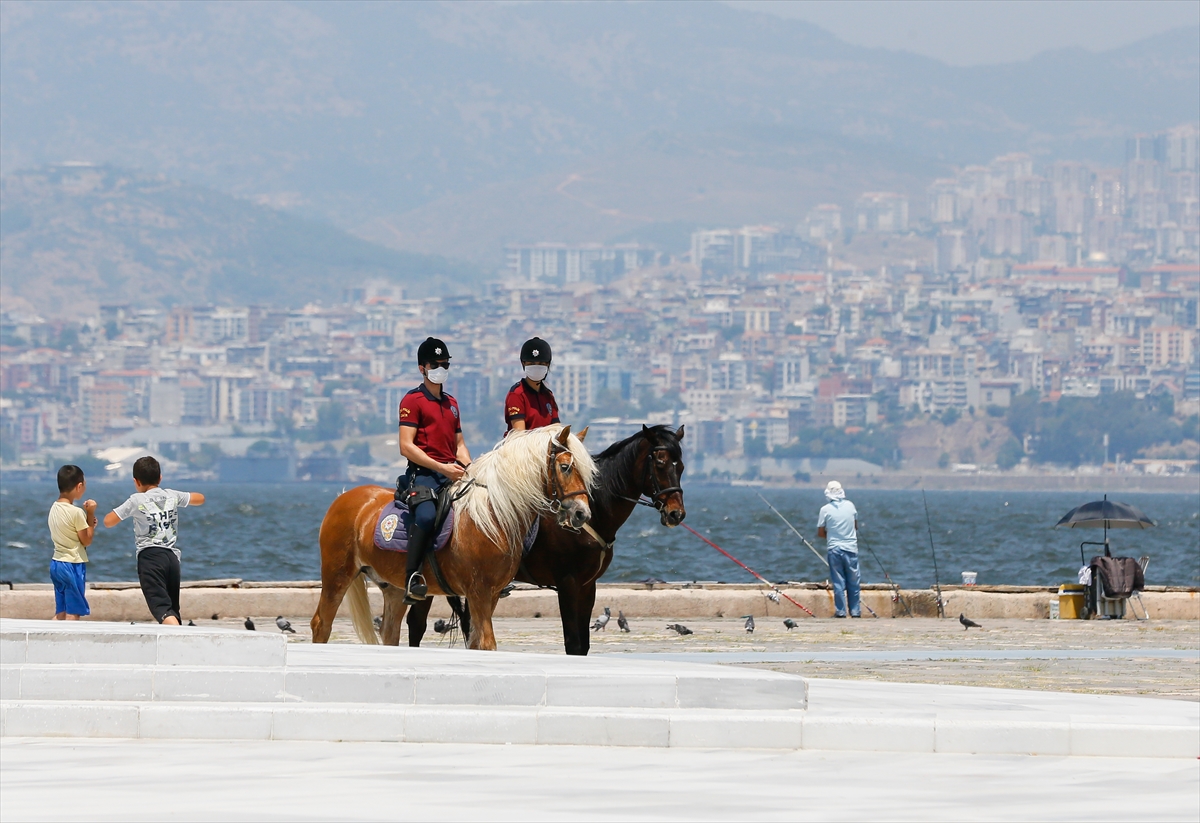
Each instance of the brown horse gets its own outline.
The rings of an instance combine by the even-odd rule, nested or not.
[[[502,589],[513,579],[521,560],[522,541],[537,516],[551,517],[558,526],[579,529],[591,518],[588,490],[594,478],[595,464],[579,439],[570,435],[570,427],[555,426],[512,434],[491,451],[474,460],[463,480],[450,487],[455,517],[450,544],[427,557],[421,571],[429,585],[429,594],[465,597],[472,614],[469,644],[472,649],[495,650],[496,644],[491,618]],[[377,644],[363,574],[379,584],[384,596],[384,644],[397,645],[404,612],[405,554],[376,548],[373,535],[380,512],[394,497],[393,490],[377,486],[362,486],[343,493],[332,503],[323,521],[319,536],[322,558],[322,593],[311,624],[314,643],[327,643],[338,607],[348,593],[356,633],[362,643]]]
[[[681,446],[685,428],[674,431],[665,426],[644,427],[639,433],[612,445],[596,457],[597,479],[591,495],[592,521],[583,533],[556,528],[552,522],[544,518],[534,544],[519,567],[516,580],[557,590],[566,654],[586,656],[590,647],[589,625],[596,595],[596,583],[611,563],[616,534],[640,502],[658,509],[663,526],[675,527],[686,517],[681,486],[684,469]],[[418,646],[425,631],[431,601],[416,605],[408,612],[409,646]],[[460,613],[459,604],[451,597],[451,605]],[[398,643],[399,626],[393,630]],[[470,621],[464,620],[464,632]]]

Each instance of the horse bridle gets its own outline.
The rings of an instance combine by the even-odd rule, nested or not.
[[[643,491],[638,498],[634,498],[618,495],[622,499],[644,506],[653,508],[661,512],[670,496],[677,492],[682,493],[683,489],[679,486],[661,487],[653,467],[658,453],[665,453],[669,460],[670,452],[667,447],[651,445],[647,453],[642,488],[650,487],[654,490],[648,494]],[[677,460],[670,463],[677,464]]]
[[[550,511],[556,514],[561,510],[562,506],[569,498],[587,494],[587,488],[572,492],[566,492],[562,484],[555,459],[558,455],[571,450],[552,439],[549,446],[547,468],[551,478]],[[559,524],[564,528],[577,533],[581,530],[564,524]],[[570,461],[567,465],[574,469],[574,456],[571,455]]]

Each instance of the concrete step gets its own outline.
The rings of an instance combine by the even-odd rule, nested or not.
[[[0,619],[0,664],[104,664],[248,666],[265,667],[286,665],[287,640],[279,634],[252,632],[232,632],[227,629],[149,624],[129,624],[86,621],[60,621]]]
[[[552,666],[543,671],[534,660],[520,670],[494,670],[481,663],[455,666],[446,653],[433,663],[381,661],[377,667],[308,667],[301,665],[270,667],[109,665],[101,664],[28,664],[0,666],[0,693],[7,699],[32,700],[139,700],[156,701],[374,703],[414,705],[536,706],[670,709],[680,708],[796,710],[805,708],[805,680],[792,676],[704,667],[708,671],[675,673],[644,666],[614,666],[610,672],[558,671]]]
[[[1200,729],[1168,719],[1129,721],[1100,716],[1059,716],[1030,714],[1023,717],[980,718],[973,713],[945,712],[920,716],[857,712],[612,709],[549,707],[416,706],[324,703],[317,704],[96,701],[21,701],[0,701],[0,736],[17,737],[358,741],[363,742],[418,742],[787,749],[940,753],[1150,757],[1195,759],[1200,753]]]
[[[7,736],[122,737],[189,739],[283,739],[663,746],[1160,757],[1200,757],[1200,706],[1182,701],[911,684],[811,680],[770,671],[608,655],[588,658],[450,649],[288,644],[281,636],[215,629],[0,620],[4,664],[0,668],[0,734]]]

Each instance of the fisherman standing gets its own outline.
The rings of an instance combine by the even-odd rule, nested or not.
[[[820,509],[817,527],[817,537],[826,540],[830,579],[834,594],[835,618],[846,618],[848,605],[850,618],[860,618],[860,574],[858,561],[856,508],[845,496],[844,490],[839,481],[829,481],[824,493],[829,502]]]
[[[451,359],[447,345],[439,339],[429,337],[418,347],[417,360],[423,379],[422,384],[408,392],[399,405],[399,445],[401,454],[408,462],[408,472],[397,481],[397,501],[408,506],[410,514],[410,527],[407,552],[405,603],[411,605],[427,597],[427,584],[420,571],[426,553],[433,543],[437,506],[437,493],[448,484],[460,480],[472,460],[462,433],[458,404],[452,396],[443,390]]]
[[[560,422],[557,404],[553,394],[543,383],[549,371],[552,357],[550,345],[538,336],[524,342],[521,348],[520,358],[524,373],[522,379],[510,388],[506,396],[504,416],[509,431],[531,430]]]

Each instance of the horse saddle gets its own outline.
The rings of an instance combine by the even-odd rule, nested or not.
[[[411,521],[411,514],[406,507],[397,505],[395,501],[391,501],[384,507],[379,516],[374,531],[374,542],[377,548],[382,550],[406,552]],[[448,503],[439,506],[438,517],[435,523],[436,536],[433,545],[435,551],[443,548],[449,543],[453,530],[454,519],[453,508]]]

